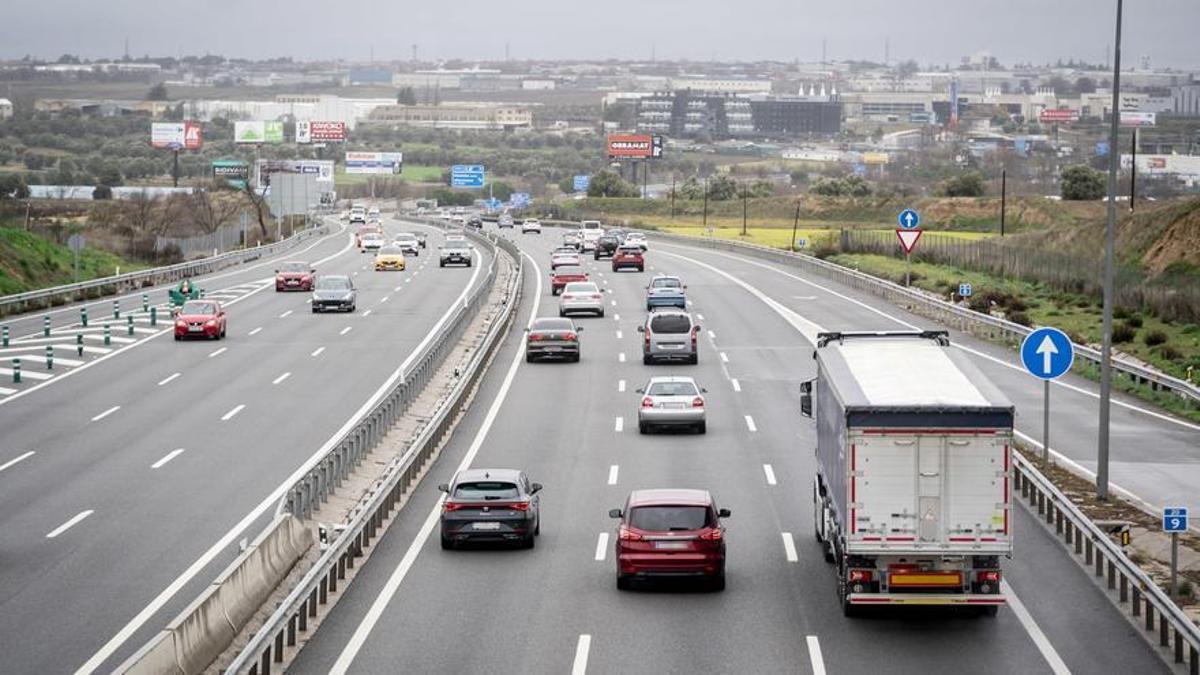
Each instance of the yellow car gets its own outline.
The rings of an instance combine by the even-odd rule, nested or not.
[[[386,271],[390,270],[401,271],[405,270],[405,258],[402,250],[399,246],[393,245],[388,245],[379,249],[376,255],[373,268],[377,271]]]

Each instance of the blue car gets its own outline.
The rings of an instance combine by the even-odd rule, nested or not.
[[[657,307],[677,307],[686,310],[686,297],[685,293],[686,287],[679,277],[659,274],[655,276],[650,282],[646,290],[646,307],[647,311]]]

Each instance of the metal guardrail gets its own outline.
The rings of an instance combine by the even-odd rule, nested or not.
[[[386,520],[416,480],[422,468],[443,439],[452,431],[456,418],[466,402],[468,394],[484,373],[483,365],[497,347],[518,305],[523,266],[519,249],[510,241],[468,233],[473,239],[485,241],[513,255],[518,266],[508,286],[503,307],[448,398],[428,422],[401,457],[394,458],[376,484],[372,496],[253,637],[224,672],[269,675],[273,665],[282,663],[285,650],[297,644],[297,633],[307,632],[309,619],[317,616],[366,547],[373,541]],[[311,515],[313,507],[355,465],[365,450],[379,441],[436,370],[432,358],[457,342],[457,337],[437,340],[438,346],[431,345],[412,379],[405,378],[347,435],[334,451],[288,493],[287,504],[294,515]],[[453,326],[446,329],[445,336],[461,332],[468,325],[480,303],[486,301],[491,281],[461,307]],[[494,281],[494,265],[488,277]]]
[[[1104,577],[1107,589],[1117,593],[1118,604],[1135,618],[1144,617],[1143,625],[1145,633],[1152,633],[1157,629],[1157,645],[1171,652],[1175,664],[1186,663],[1190,675],[1200,675],[1200,629],[1142,569],[1125,555],[1124,551],[1084,514],[1058,488],[1019,453],[1014,453],[1014,491],[1028,501],[1029,507],[1042,520],[1073,550],[1077,560],[1082,555],[1084,566],[1092,569],[1096,578]]]
[[[82,297],[98,297],[159,284],[178,281],[183,278],[210,273],[233,265],[255,260],[287,250],[305,241],[330,232],[330,225],[326,223],[316,227],[302,230],[281,241],[186,262],[82,282],[0,297],[0,317],[72,302]]]

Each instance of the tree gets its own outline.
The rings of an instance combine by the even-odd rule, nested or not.
[[[986,191],[982,175],[975,171],[969,171],[948,180],[941,186],[941,193],[948,197],[982,197]]]
[[[494,181],[491,185],[489,193],[495,198],[502,201],[508,201],[515,190],[511,185],[502,181]]]
[[[397,104],[402,105],[413,106],[417,105],[417,100],[415,92],[412,87],[405,87],[400,89],[397,95]]]
[[[919,71],[919,65],[914,59],[907,60],[897,64],[894,69],[897,77],[900,79],[904,79],[909,77]]]
[[[148,91],[145,98],[149,101],[164,101],[169,100],[168,92],[165,83],[160,82],[152,86]]]
[[[1104,198],[1106,191],[1106,186],[1103,174],[1085,165],[1072,165],[1062,171],[1061,186],[1061,197],[1066,200],[1094,200]]]
[[[1074,87],[1076,91],[1081,94],[1088,93],[1095,93],[1097,87],[1095,81],[1088,77],[1081,77],[1076,80]]]
[[[638,188],[611,171],[604,170],[597,173],[591,179],[587,193],[589,197],[595,198],[614,197],[637,197],[641,195]]]
[[[741,197],[742,193],[741,187],[736,180],[729,176],[725,175],[721,175],[710,180],[708,184],[709,194],[709,199],[715,201],[725,201]]]
[[[110,164],[105,164],[97,174],[97,183],[102,186],[111,187],[121,186],[123,183],[123,177],[120,170],[117,166]]]
[[[26,199],[31,195],[23,177],[17,174],[4,174],[0,176],[0,201],[11,199]]]
[[[111,200],[113,196],[112,188],[106,185],[100,184],[95,187],[92,193],[93,200]]]
[[[213,194],[206,190],[199,190],[188,196],[188,209],[194,222],[207,233],[214,232],[231,219],[233,215],[243,208],[238,199],[232,198],[227,199]]]

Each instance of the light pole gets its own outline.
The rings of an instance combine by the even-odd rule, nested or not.
[[[1121,50],[1121,32],[1123,0],[1117,0],[1117,8],[1114,47],[1114,68],[1110,117],[1109,169],[1108,174],[1103,303],[1101,373],[1097,471],[1096,480],[1098,500],[1106,501],[1109,496],[1109,480],[1110,405],[1112,381],[1111,359],[1114,291],[1114,259],[1116,212],[1115,201],[1117,186],[1117,166],[1119,162],[1119,151],[1118,138],[1120,111],[1119,98]]]
[[[704,177],[703,182],[703,225],[707,230],[707,215],[708,193],[708,181],[707,177]]]
[[[747,235],[747,211],[748,191],[744,183],[742,186],[743,216],[743,226],[741,235],[744,239]]]

